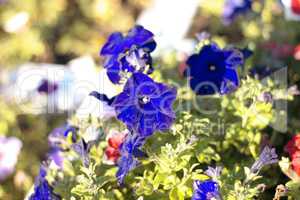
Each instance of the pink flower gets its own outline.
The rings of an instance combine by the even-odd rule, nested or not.
[[[105,157],[108,164],[116,164],[120,156],[120,147],[124,141],[128,132],[127,130],[125,131],[120,132],[112,131],[108,136],[108,145],[105,151]]]
[[[294,57],[296,60],[300,60],[300,44],[299,44],[295,47],[294,52]]]
[[[293,12],[297,14],[300,14],[300,1],[298,0],[291,0],[291,7]]]
[[[11,175],[14,171],[14,169],[18,159],[18,156],[22,146],[22,142],[17,138],[13,137],[5,138],[7,137],[0,136],[0,181],[4,180],[7,176]]]
[[[285,147],[285,151],[288,152],[291,159],[291,163],[293,170],[298,174],[296,175],[300,176],[300,134],[297,134],[289,141]]]

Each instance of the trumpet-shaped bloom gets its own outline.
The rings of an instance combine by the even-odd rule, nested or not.
[[[130,30],[127,35],[124,36],[122,33],[118,32],[111,34],[107,42],[106,42],[101,50],[100,55],[105,56],[106,60],[104,66],[107,70],[107,74],[110,80],[115,84],[119,83],[121,79],[127,76],[126,73],[140,72],[144,72],[146,70],[147,73],[151,73],[153,71],[152,66],[152,59],[150,53],[156,48],[156,44],[153,38],[153,33],[146,29],[141,26],[137,25]]]
[[[152,135],[154,131],[163,131],[168,130],[175,118],[175,114],[172,108],[173,102],[175,101],[177,92],[175,88],[169,87],[161,83],[154,82],[150,77],[141,73],[135,73],[127,82],[124,88],[123,92],[116,96],[114,101],[112,105],[115,109],[117,114],[117,118],[126,124],[129,129],[143,137]]]
[[[232,48],[224,49],[220,49],[216,44],[212,43],[202,47],[202,48],[198,54],[194,54],[189,57],[187,61],[188,68],[185,71],[185,75],[189,77],[190,85],[196,94],[201,95],[211,95],[217,93],[221,94],[221,95],[230,93],[239,87],[239,79],[237,71],[237,67],[244,64],[244,59],[249,56],[249,53],[242,50]]]
[[[257,173],[265,166],[270,164],[277,163],[278,161],[278,156],[275,151],[275,148],[271,148],[267,146],[265,146],[259,157],[252,166],[251,168],[251,172],[256,173]]]

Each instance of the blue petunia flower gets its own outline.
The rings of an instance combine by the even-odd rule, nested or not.
[[[112,33],[107,41],[101,50],[100,55],[107,57],[103,66],[107,69],[107,74],[109,78],[112,82],[116,84],[120,83],[121,79],[127,77],[127,73],[139,72],[143,72],[152,73],[153,70],[152,65],[152,59],[150,53],[156,48],[156,44],[153,38],[154,37],[153,33],[138,25],[137,25],[131,29],[126,36],[119,32]]]
[[[119,184],[123,184],[125,176],[139,164],[138,157],[144,157],[145,155],[146,154],[139,149],[144,143],[146,138],[138,136],[139,135],[129,135],[131,134],[127,135],[126,139],[120,148],[121,150],[121,157],[119,158],[118,165],[119,168],[117,172],[116,176],[118,180]]]
[[[59,200],[62,198],[58,195],[57,195],[53,192],[53,188],[51,187],[46,179],[46,174],[47,174],[46,170],[44,166],[42,166],[40,170],[40,173],[35,184],[34,191],[34,192],[29,198],[29,200]]]
[[[191,200],[221,200],[221,195],[220,195],[218,183],[212,180],[207,180],[202,182],[198,180],[195,180],[194,183],[193,188],[194,186],[194,192],[192,197]]]
[[[224,24],[228,24],[232,23],[237,16],[247,12],[251,10],[252,4],[252,0],[226,0],[225,3],[223,11],[223,20]]]
[[[126,124],[128,129],[138,134],[142,137],[150,136],[156,131],[163,131],[168,130],[175,118],[175,114],[172,108],[173,102],[175,101],[177,92],[175,88],[169,87],[161,83],[154,82],[151,78],[144,74],[140,73],[134,73],[130,79],[129,79],[124,87],[123,92],[116,96],[114,101],[111,106],[115,108],[117,114],[117,118]]]
[[[249,57],[249,53],[250,52],[232,48],[220,49],[215,43],[211,43],[202,47],[202,48],[198,54],[194,54],[189,57],[187,61],[188,68],[184,71],[186,76],[190,77],[190,85],[197,95],[211,95],[217,93],[222,94],[227,94],[235,90],[239,85],[239,79],[237,71],[237,67],[243,65],[245,58]]]

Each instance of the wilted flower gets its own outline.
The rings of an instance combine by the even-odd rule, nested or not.
[[[108,146],[105,151],[105,156],[108,163],[116,164],[121,154],[120,153],[120,148],[125,139],[125,138],[128,133],[128,131],[126,130],[121,132],[114,131],[110,133],[107,137],[108,137]]]
[[[275,148],[271,148],[268,146],[266,146],[261,153],[258,160],[257,159],[253,165],[252,164],[251,171],[253,173],[257,173],[265,166],[270,164],[277,163],[278,161],[278,156],[275,151]]]
[[[40,170],[39,176],[38,176],[35,184],[34,191],[29,198],[29,200],[60,200],[61,198],[60,196],[56,195],[53,191],[53,189],[49,184],[46,178],[47,172],[46,173],[46,169],[43,165]]]
[[[145,138],[135,135],[127,135],[125,142],[122,144],[121,149],[121,156],[118,162],[118,166],[119,168],[116,175],[118,180],[119,184],[122,184],[126,175],[139,164],[139,162],[137,158],[140,157],[145,156],[145,152],[144,154],[139,148],[144,144],[145,140]]]
[[[223,20],[224,24],[228,24],[232,23],[237,16],[246,13],[251,10],[252,4],[252,0],[226,0],[225,3],[223,13]]]
[[[185,72],[185,75],[190,77],[190,85],[197,95],[209,95],[217,93],[226,94],[231,92],[236,89],[239,85],[239,79],[237,71],[237,67],[244,64],[245,57],[249,56],[247,51],[244,57],[243,51],[236,49],[232,48],[224,49],[220,49],[217,44],[213,43],[203,46],[199,53],[191,55],[187,61],[188,67]]]
[[[7,176],[11,175],[14,171],[14,169],[18,159],[18,155],[19,155],[22,145],[22,143],[19,139],[14,137],[10,137],[6,138],[7,137],[0,136],[0,181],[4,180]]]
[[[175,118],[175,114],[172,108],[173,102],[175,101],[177,92],[175,88],[169,87],[161,83],[154,82],[150,77],[141,73],[135,73],[127,82],[123,90],[123,92],[117,95],[112,105],[115,109],[117,114],[117,118],[126,124],[128,129],[133,131],[143,137],[147,136],[152,135],[154,131],[163,131],[169,129]]]
[[[195,180],[193,185],[194,191],[193,195],[191,199],[192,200],[221,200],[221,196],[219,191],[219,187],[218,183],[212,180],[207,180],[202,182],[198,180]]]
[[[38,92],[42,94],[50,94],[56,91],[57,91],[58,87],[58,84],[57,84],[53,82],[48,81],[50,80],[44,79],[43,79],[37,89]]]
[[[145,29],[141,26],[137,25],[130,30],[126,36],[122,35],[122,33],[118,32],[111,34],[108,40],[104,45],[100,53],[101,55],[106,57],[106,62],[105,60],[104,66],[107,70],[107,74],[113,83],[119,83],[121,79],[125,77],[128,72],[132,73],[135,72],[143,72],[146,70],[147,73],[151,73],[153,71],[152,66],[152,59],[150,53],[156,48],[156,44],[153,38],[153,33]]]

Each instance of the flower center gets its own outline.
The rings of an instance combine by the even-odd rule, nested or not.
[[[209,65],[209,70],[211,71],[215,71],[216,70],[216,66],[214,65]]]
[[[146,104],[150,102],[150,97],[145,95],[145,96],[140,97],[140,99],[139,99],[142,104]]]

